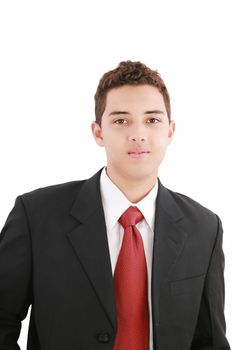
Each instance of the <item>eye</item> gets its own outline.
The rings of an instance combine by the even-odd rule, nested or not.
[[[147,120],[149,121],[149,123],[155,124],[161,121],[160,120],[159,118],[151,118]]]
[[[116,124],[124,124],[124,122],[128,122],[124,119],[118,119],[113,122]]]

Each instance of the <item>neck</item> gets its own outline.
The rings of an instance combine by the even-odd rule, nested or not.
[[[124,173],[124,177],[120,174],[114,172],[111,168],[107,167],[106,171],[108,176],[111,180],[121,191],[131,203],[136,203],[143,199],[151,190],[155,185],[157,180],[157,174],[156,172],[154,173],[150,176],[146,176],[143,178],[131,177],[127,177]]]

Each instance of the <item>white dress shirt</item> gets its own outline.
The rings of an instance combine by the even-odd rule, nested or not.
[[[154,230],[155,210],[156,198],[158,190],[158,181],[148,194],[143,199],[136,203],[131,203],[116,185],[111,181],[106,172],[106,167],[101,171],[100,184],[100,188],[104,212],[106,225],[108,242],[110,254],[113,275],[121,246],[124,232],[122,225],[118,221],[118,220],[125,210],[130,206],[137,206],[145,218],[136,225],[141,234],[144,246],[147,266],[148,278],[148,300],[149,306],[150,328],[150,350],[153,350],[153,333],[152,322],[151,299],[151,282],[152,262],[153,246]]]

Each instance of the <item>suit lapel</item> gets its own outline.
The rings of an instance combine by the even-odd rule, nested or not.
[[[100,169],[94,176],[85,181],[74,203],[70,213],[78,221],[77,225],[67,236],[95,291],[111,323],[114,330],[116,330],[116,314],[114,298],[114,289],[110,257],[108,245],[104,214],[100,192],[100,176],[102,169]],[[186,241],[187,235],[180,226],[183,215],[170,192],[159,182],[159,188],[156,203],[156,210],[154,230],[154,242],[152,272],[152,311],[153,315],[154,335],[159,322],[159,300],[166,281],[171,278],[173,270]]]
[[[109,251],[107,237],[104,214],[102,204],[99,184],[100,180],[101,169],[91,178],[85,182],[76,199],[71,210],[71,215],[76,218],[79,222],[73,230],[67,234],[69,240],[93,287],[111,323],[114,330],[116,329],[116,315],[114,299],[114,289]]]
[[[171,278],[176,263],[181,253],[187,238],[187,233],[184,232],[180,224],[184,215],[179,208],[169,190],[164,187],[159,180],[159,188],[156,203],[156,209],[154,235],[153,264],[152,262],[152,306],[154,330],[154,335],[156,332],[156,328],[159,323],[159,303],[160,295],[165,292],[166,284],[165,282]]]

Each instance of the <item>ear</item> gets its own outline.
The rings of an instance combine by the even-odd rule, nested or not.
[[[169,129],[168,133],[169,145],[172,140],[174,136],[175,128],[175,123],[172,119],[169,124]]]
[[[104,146],[104,143],[102,135],[102,130],[98,123],[94,122],[93,121],[91,125],[92,133],[96,142],[99,146]]]

